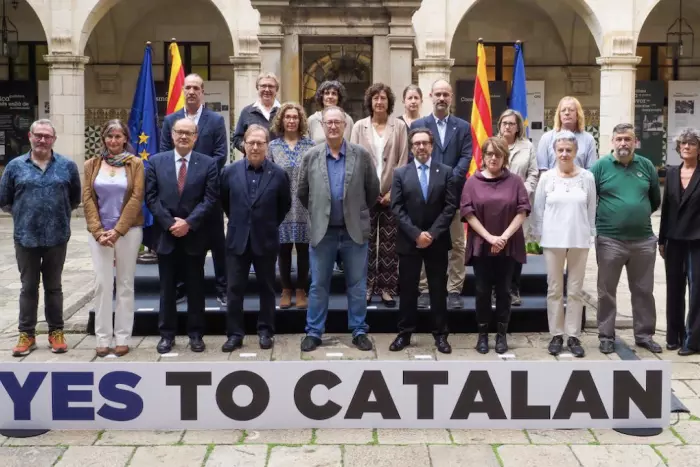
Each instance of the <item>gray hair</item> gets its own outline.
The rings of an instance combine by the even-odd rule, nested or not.
[[[250,134],[254,132],[260,132],[264,133],[265,137],[266,143],[270,143],[270,135],[268,129],[267,130],[264,126],[257,124],[251,124],[246,130],[244,134],[244,142],[246,142]]]
[[[695,142],[700,148],[700,130],[693,128],[688,127],[682,129],[679,134],[675,138],[676,150],[680,155],[680,145],[685,142]]]
[[[259,87],[260,81],[264,79],[271,79],[275,81],[276,85],[276,90],[279,90],[280,84],[278,77],[273,73],[271,72],[263,72],[258,75],[255,85],[257,90]]]
[[[556,144],[561,141],[568,142],[573,144],[575,149],[578,150],[578,142],[574,133],[568,130],[564,130],[556,133],[553,139],[552,147],[556,152]]]
[[[324,108],[321,112],[322,114],[322,118],[330,111],[336,110],[337,111],[341,112],[341,113],[343,117],[343,122],[345,122],[346,113],[345,112],[343,108],[338,106],[329,106]]]
[[[56,137],[56,131],[54,126],[50,120],[48,119],[41,119],[34,121],[31,125],[29,131],[34,134],[34,128],[35,130],[36,126],[43,125],[48,126],[52,129],[54,137],[55,135]]]
[[[174,131],[176,126],[181,122],[185,122],[190,123],[194,126],[194,133],[198,135],[198,127],[196,123],[191,119],[187,117],[183,117],[179,119],[178,119],[173,123],[172,127],[172,131]]]

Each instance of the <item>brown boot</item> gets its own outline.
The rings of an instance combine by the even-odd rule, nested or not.
[[[280,301],[280,305],[279,305],[281,309],[287,309],[291,307],[291,302],[292,290],[290,289],[283,289],[282,291],[282,295]]]
[[[296,307],[299,309],[306,309],[308,305],[308,300],[304,289],[296,289]]]
[[[116,346],[115,350],[115,354],[117,357],[121,357],[129,353],[129,348],[126,344],[121,346]]]

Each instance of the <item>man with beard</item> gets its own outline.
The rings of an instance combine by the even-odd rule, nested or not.
[[[656,312],[653,291],[657,240],[652,229],[650,215],[659,208],[661,201],[659,182],[656,169],[649,160],[634,153],[635,137],[633,124],[623,123],[614,128],[612,137],[613,153],[602,157],[589,169],[595,178],[598,203],[596,218],[596,250],[598,266],[598,307],[597,318],[599,330],[600,351],[605,354],[614,352],[616,305],[616,293],[622,269],[626,269],[631,296],[635,344],[655,353],[663,352],[661,346],[652,340],[656,325]]]

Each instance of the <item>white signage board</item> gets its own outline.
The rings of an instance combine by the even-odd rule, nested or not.
[[[510,360],[497,362],[473,361],[340,361],[149,363],[0,363],[0,429],[116,429],[143,430],[218,429],[373,428],[539,429],[665,427],[669,426],[671,391],[671,363],[667,361],[575,361],[539,362]]]
[[[526,81],[527,93],[527,106],[529,126],[529,136],[535,148],[538,147],[540,139],[544,133],[544,129],[546,125],[545,118],[545,81]]]
[[[230,85],[228,81],[206,81],[204,84],[205,106],[211,110],[220,114],[225,120],[227,136],[227,162],[228,164],[230,151],[229,149],[231,137],[230,132]]]
[[[700,128],[700,81],[670,81],[668,91],[668,116],[667,139],[667,150],[666,165],[679,165],[681,160],[675,146],[675,138],[683,128],[689,127],[694,128]]]

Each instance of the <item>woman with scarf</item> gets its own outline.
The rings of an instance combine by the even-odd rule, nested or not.
[[[114,352],[118,357],[128,353],[134,318],[134,281],[136,262],[143,236],[142,227],[144,222],[142,209],[145,188],[143,163],[139,157],[134,156],[128,128],[122,121],[114,119],[107,122],[101,132],[102,147],[101,154],[86,161],[84,169],[83,197],[84,211],[88,230],[92,236],[88,239],[94,266],[96,283],[95,328],[97,357],[106,357],[110,352],[110,347],[115,344]],[[114,326],[112,322],[113,311],[112,304],[115,265],[116,269],[116,308],[114,312]]]

